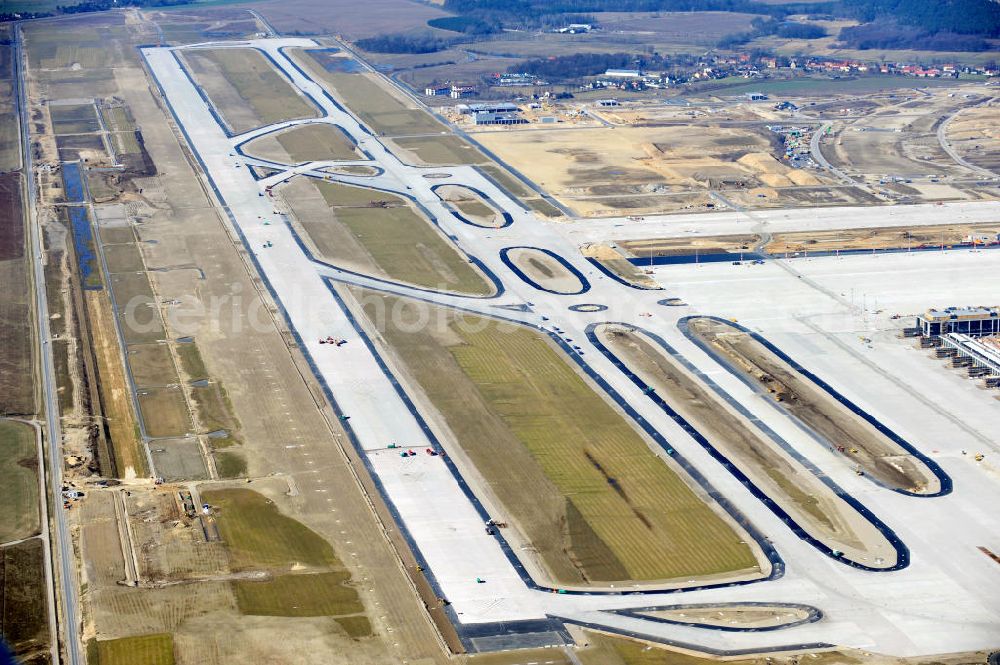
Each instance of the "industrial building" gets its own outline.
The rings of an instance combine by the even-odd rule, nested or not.
[[[445,96],[449,94],[451,90],[451,85],[443,85],[441,86],[432,86],[426,87],[424,92],[425,96]]]
[[[529,121],[515,112],[477,112],[474,116],[474,124],[478,126],[487,125],[508,125],[527,124]]]
[[[608,69],[604,74],[605,77],[614,78],[624,78],[628,79],[633,78],[641,78],[643,75],[640,70],[610,69]]]
[[[450,89],[450,97],[456,99],[473,96],[477,94],[478,90],[476,86],[468,85],[452,85]]]
[[[924,336],[932,337],[944,335],[950,333],[957,333],[973,337],[1000,335],[1000,306],[992,307],[950,307],[943,310],[931,309],[917,317],[916,324]]]
[[[495,102],[491,103],[461,104],[456,106],[456,110],[463,114],[488,113],[517,113],[521,110],[516,104],[508,102]]]

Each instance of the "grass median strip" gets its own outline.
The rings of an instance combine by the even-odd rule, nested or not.
[[[286,196],[296,216],[322,258],[336,265],[427,288],[479,295],[492,293],[492,286],[438,230],[433,224],[403,198],[384,192],[322,181],[311,185],[307,182],[293,183]],[[316,189],[323,198],[323,203],[315,195]]]
[[[239,132],[286,120],[315,117],[317,113],[315,106],[292,87],[263,55],[252,49],[228,48],[224,49],[200,49],[185,52],[185,57],[192,66],[200,84],[205,88],[210,98],[235,131]]]
[[[506,519],[517,524],[557,583],[572,585],[624,582],[642,582],[754,572],[759,568],[752,551],[735,529],[667,464],[653,453],[642,436],[564,359],[545,336],[530,330],[436,309],[431,319],[444,325],[408,326],[407,320],[416,316],[412,303],[400,308],[392,297],[385,306],[396,314],[381,333],[443,416],[462,449],[507,511]],[[365,294],[366,311],[374,317],[378,295]]]

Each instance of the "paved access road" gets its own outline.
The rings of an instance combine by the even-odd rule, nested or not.
[[[61,496],[63,462],[60,411],[50,339],[48,305],[46,294],[41,232],[36,213],[36,195],[29,137],[27,94],[23,84],[27,79],[21,30],[19,24],[15,29],[15,52],[17,72],[18,113],[21,126],[22,165],[27,185],[26,203],[37,322],[39,369],[45,406],[48,461],[46,470],[51,494],[57,507],[54,513],[55,530],[54,539],[49,535],[45,541],[53,540],[58,550],[58,560],[64,638],[67,662],[73,665],[83,662],[80,651],[76,560],[65,514],[58,501]]]
[[[245,244],[335,407],[346,417],[356,444],[441,594],[451,601],[452,617],[462,635],[504,633],[519,621],[547,625],[563,621],[726,653],[832,643],[904,656],[988,648],[1000,630],[1000,604],[987,581],[1000,571],[972,545],[981,542],[1000,551],[998,518],[981,507],[1000,503],[1000,484],[963,469],[953,494],[940,499],[916,499],[882,489],[857,476],[734,377],[729,377],[676,328],[678,319],[692,311],[663,307],[657,303],[672,292],[633,290],[595,269],[577,250],[582,238],[599,239],[623,220],[550,224],[526,210],[472,166],[423,168],[406,164],[287,57],[284,49],[315,46],[307,39],[267,39],[191,46],[185,48],[256,48],[270,58],[287,79],[322,110],[321,118],[279,124],[239,136],[227,135],[171,48],[146,48],[142,53],[228,217]],[[331,283],[354,284],[522,323],[552,334],[569,356],[637,420],[661,435],[771,542],[785,564],[771,580],[742,585],[624,596],[622,588],[584,595],[550,593],[539,570],[481,527],[485,515],[503,514],[443,459],[422,454],[426,447],[451,446],[422,415],[391,365],[370,342],[352,307],[341,299]],[[625,321],[660,335],[699,370],[713,377],[735,400],[806,455],[833,480],[888,524],[913,553],[909,567],[891,573],[875,573],[848,567],[802,541],[660,409],[587,340],[587,327],[603,321]],[[341,182],[377,188],[411,198],[500,288],[493,298],[474,298],[398,285],[317,262],[264,193],[265,186],[295,177],[325,177]],[[306,122],[334,123],[354,139],[378,172],[371,176],[332,175],[318,170],[330,163],[277,166],[282,172],[264,181],[254,180],[238,147],[255,135]],[[822,610],[823,620],[769,632],[731,632],[659,622],[617,610],[684,603],[738,601],[802,603]],[[515,246],[540,248],[559,256],[589,281],[590,289],[578,295],[560,295],[531,287],[502,261],[502,250]],[[432,189],[440,184],[458,184],[478,189],[510,216],[512,223],[502,228],[477,228],[454,215]],[[762,212],[777,224],[803,228],[835,228],[850,211],[828,211],[812,216],[802,211]],[[760,225],[737,212],[656,219],[655,227],[689,223],[704,229]],[[960,437],[949,441],[911,439],[919,448],[972,445]],[[348,340],[342,348],[317,343],[328,335]],[[419,451],[416,457],[402,458],[391,442]],[[604,305],[604,312],[569,309],[586,302]],[[787,279],[788,271],[766,265],[763,269]],[[971,211],[998,209],[982,204]],[[831,308],[844,304],[830,297]]]

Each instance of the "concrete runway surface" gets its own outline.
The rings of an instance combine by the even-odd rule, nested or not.
[[[887,329],[891,312],[917,312],[929,306],[995,302],[1000,252],[953,252],[776,260],[755,266],[709,265],[665,266],[654,271],[664,290],[636,291],[604,275],[578,253],[579,243],[677,232],[738,234],[764,223],[772,230],[800,230],[997,219],[1000,204],[980,203],[885,208],[776,211],[669,216],[634,223],[619,219],[548,222],[524,209],[472,166],[420,167],[406,164],[287,57],[283,49],[316,46],[311,40],[282,38],[142,50],[147,62],[228,218],[242,239],[335,406],[347,421],[372,473],[441,595],[451,601],[451,617],[466,642],[518,630],[556,637],[563,622],[724,654],[779,650],[811,645],[841,645],[905,657],[997,647],[1000,642],[1000,567],[976,547],[1000,552],[1000,467],[994,466],[1000,445],[1000,401],[940,367],[929,356],[901,344]],[[425,447],[449,446],[413,405],[391,364],[366,339],[349,309],[330,286],[331,281],[358,285],[531,325],[565,341],[563,347],[588,374],[659,433],[769,540],[784,562],[782,574],[754,583],[687,590],[612,589],[586,594],[553,594],[503,541],[483,531],[484,515],[503,515],[441,457],[425,455]],[[889,526],[910,550],[910,565],[894,572],[872,572],[849,567],[802,541],[590,344],[585,333],[588,325],[605,321],[627,322],[658,334]],[[476,298],[426,290],[346,271],[314,260],[263,191],[268,184],[312,175],[389,191],[413,199],[458,246],[503,286],[496,297]],[[693,313],[732,318],[763,335],[940,464],[954,482],[954,492],[938,499],[897,494],[858,477],[829,451],[712,360],[678,330],[677,320]],[[321,118],[283,123],[229,137],[176,57],[175,49],[204,48],[256,48],[324,112]],[[256,136],[300,123],[335,123],[354,139],[380,173],[372,176],[331,175],[316,170],[337,162],[273,166],[282,172],[258,182],[246,165],[265,163],[242,156],[237,147]],[[741,632],[667,623],[618,612],[627,609],[736,601],[804,604],[821,610],[821,619],[780,630]],[[531,287],[501,260],[501,250],[512,246],[540,248],[559,256],[589,281],[590,289],[578,295],[559,295]],[[464,185],[482,192],[511,216],[513,223],[501,229],[480,228],[459,220],[431,189],[442,184]],[[658,300],[680,296],[689,307],[663,307]],[[328,335],[348,340],[342,348],[317,343]],[[606,311],[570,310],[583,302],[608,306]],[[401,458],[390,442],[418,451],[415,457]],[[963,450],[987,452],[986,464],[976,464]],[[871,344],[859,342],[859,331],[870,331]]]

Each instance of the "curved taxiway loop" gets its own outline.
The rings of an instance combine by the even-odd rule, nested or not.
[[[437,294],[453,298],[476,300],[491,300],[504,296],[505,288],[502,281],[485,264],[475,257],[467,255],[457,246],[452,245],[453,249],[460,253],[486,277],[493,287],[494,293],[487,295],[466,294],[438,289],[434,289],[378,277],[358,272],[332,264],[314,255],[304,240],[285,215],[280,215],[295,242],[310,261],[319,267],[319,273],[340,281],[350,282],[357,285],[396,293],[400,295],[415,294]]]
[[[464,223],[478,228],[487,229],[500,229],[505,228],[513,224],[513,216],[509,213],[503,210],[501,206],[494,201],[485,193],[480,190],[473,187],[451,183],[446,183],[437,185],[431,187],[431,191],[435,193],[440,199],[448,205],[452,215]],[[480,224],[468,219],[438,192],[440,188],[449,186],[454,187],[460,187],[472,192],[482,199],[486,204],[495,209],[495,213],[501,216],[503,223],[495,225],[485,224]],[[451,173],[445,177],[452,178]],[[430,176],[424,175],[425,178]]]
[[[817,622],[823,618],[823,612],[814,606],[792,603],[774,603],[745,601],[729,603],[703,603],[653,606],[642,608],[632,608],[624,610],[611,610],[616,614],[638,618],[659,623],[681,625],[726,632],[766,632],[786,629],[805,624]],[[806,613],[804,618],[774,625],[751,627],[746,627],[701,623],[693,620],[689,621],[653,616],[649,613],[656,612],[691,610],[709,610],[716,609],[722,611],[737,609],[771,609],[769,608],[796,610]]]
[[[570,623],[708,653],[731,655],[844,645],[900,654],[937,653],[957,645],[977,650],[990,641],[995,616],[983,591],[963,583],[992,565],[956,530],[943,527],[950,504],[920,504],[931,516],[927,525],[912,526],[907,499],[840,472],[839,483],[853,491],[865,491],[880,512],[900,511],[898,528],[907,536],[920,533],[921,553],[906,570],[878,577],[832,561],[794,535],[733,476],[721,470],[708,453],[653,404],[586,339],[585,324],[605,315],[567,309],[575,298],[540,292],[508,276],[497,255],[507,245],[528,244],[559,253],[592,280],[591,302],[618,306],[625,296],[638,308],[652,309],[659,294],[625,282],[572,252],[577,245],[532,213],[484,171],[472,166],[448,167],[448,178],[428,180],[423,176],[443,169],[406,164],[283,53],[286,48],[312,48],[316,43],[303,39],[266,39],[201,47],[256,47],[363,145],[382,171],[376,179],[334,175],[335,181],[362,186],[373,184],[400,195],[410,194],[439,216],[430,218],[466,253],[479,253],[491,270],[508,281],[504,298],[462,297],[381,281],[312,262],[262,192],[267,181],[254,180],[246,167],[253,161],[234,154],[232,138],[169,47],[147,47],[140,50],[179,130],[205,175],[219,209],[247,250],[246,259],[257,272],[326,395],[348,427],[351,440],[436,590],[452,603],[445,611],[469,651],[498,649],[490,639],[502,635],[523,647],[519,634],[543,632],[555,641],[570,641],[563,626]],[[548,335],[559,348],[663,450],[669,437],[685,455],[671,457],[725,510],[744,526],[772,563],[768,579],[723,583],[684,581],[692,587],[659,591],[626,587],[609,592],[572,590],[560,595],[531,582],[502,542],[483,532],[482,510],[463,478],[440,457],[421,454],[403,462],[384,442],[405,441],[420,450],[435,445],[425,431],[436,426],[413,416],[390,369],[357,328],[357,306],[338,297],[334,282],[353,284],[527,325]],[[665,623],[614,612],[668,604],[681,600],[722,605],[737,601],[814,604],[827,612],[827,620],[767,632],[725,631]],[[486,191],[500,209],[527,221],[510,229],[473,229],[452,214],[430,190],[430,184],[454,184]],[[675,328],[676,314],[662,308],[647,322],[709,372],[714,362]],[[753,392],[731,381],[734,395],[756,411]],[[319,345],[315,340],[333,334],[348,341],[342,349]],[[261,165],[283,172],[269,178],[288,179],[288,165]],[[964,510],[972,499],[966,491],[954,505]],[[782,415],[769,411],[760,416],[775,425]],[[302,166],[308,177],[330,176],[310,169],[314,164]],[[930,585],[941,593],[928,599]]]
[[[700,348],[728,372],[736,377],[755,392],[760,393],[762,388],[745,374],[734,367],[713,348],[690,331],[689,324],[690,319],[704,319],[718,322],[732,327],[748,335],[792,368],[825,392],[852,413],[862,419],[883,435],[922,463],[939,482],[941,488],[935,493],[919,493],[888,486],[866,474],[865,478],[874,484],[902,495],[918,498],[935,498],[950,494],[953,489],[952,480],[937,463],[923,454],[915,447],[869,413],[852,402],[819,377],[805,368],[764,337],[734,321],[715,316],[696,315],[683,317],[678,322],[678,328],[690,341]],[[797,418],[772,399],[765,401],[797,422]],[[806,427],[807,431],[812,432],[811,428]]]
[[[520,279],[533,288],[551,294],[563,296],[579,295],[588,292],[591,288],[590,283],[583,274],[565,259],[553,251],[542,248],[526,246],[510,246],[501,250],[499,256],[504,265]],[[545,255],[557,262],[560,266],[579,282],[579,290],[563,291],[547,288],[525,273],[515,259],[511,258],[510,253],[515,251],[535,252]]]
[[[697,369],[660,336],[631,324],[616,322],[591,323],[586,330],[588,340],[639,388],[650,399],[765,505],[800,538],[828,557],[842,564],[870,572],[888,572],[904,569],[909,563],[909,550],[896,534],[866,507],[794,450],[794,448],[763,423],[759,422],[750,412],[709,377]],[[812,535],[689,422],[669,405],[655,390],[633,371],[601,341],[596,331],[600,326],[617,325],[633,329],[650,339],[697,377],[734,408],[745,418],[755,424],[777,445],[812,473],[838,497],[853,508],[882,534],[896,553],[896,564],[890,567],[873,567],[834,553],[831,547]]]

